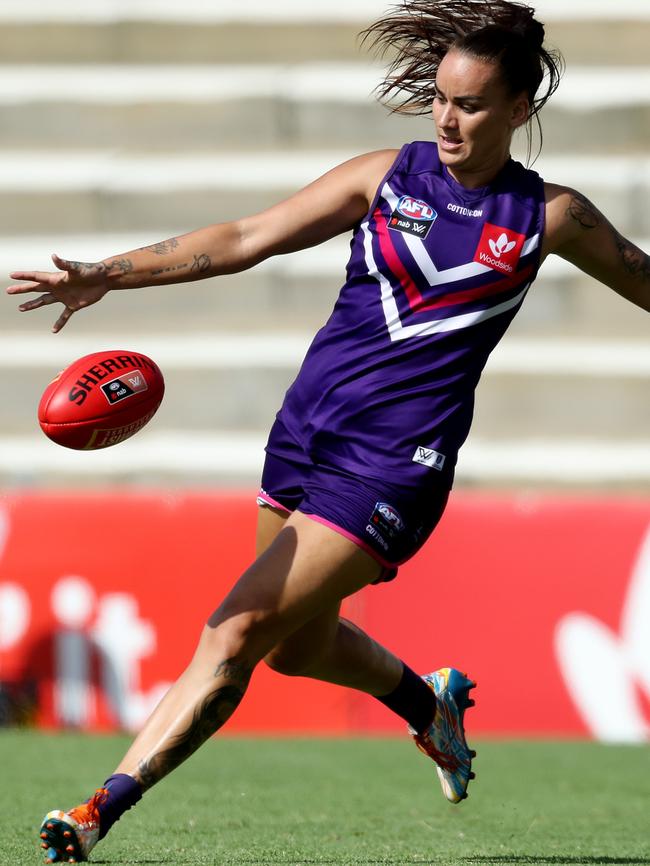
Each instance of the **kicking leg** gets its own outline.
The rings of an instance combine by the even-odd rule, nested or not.
[[[245,572],[205,626],[192,661],[150,717],[107,785],[86,804],[68,812],[49,812],[42,829],[43,844],[50,860],[83,860],[116,819],[139,798],[140,791],[148,789],[186,759],[229,718],[243,696],[254,667],[272,648],[323,612],[335,608],[341,600],[377,578],[379,564],[348,539],[299,513],[288,518],[269,547]]]

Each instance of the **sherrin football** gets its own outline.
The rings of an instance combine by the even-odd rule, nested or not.
[[[43,432],[54,442],[65,447],[78,450],[95,450],[115,445],[135,434],[150,421],[161,403],[164,393],[164,378],[158,366],[149,357],[137,352],[119,350],[107,351],[87,355],[75,361],[63,370],[45,389],[38,407],[38,419]]]

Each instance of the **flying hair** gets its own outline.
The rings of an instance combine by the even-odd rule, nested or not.
[[[530,106],[527,128],[529,162],[532,149],[532,126],[536,123],[540,137],[540,152],[543,139],[539,113],[558,87],[564,68],[564,61],[560,52],[545,46],[545,26],[535,18],[535,10],[526,4],[509,0],[402,0],[401,4],[361,33],[362,42],[367,44],[381,57],[390,57],[390,65],[385,78],[376,89],[378,99],[396,113],[420,115],[429,113],[436,93],[435,84],[438,67],[449,50],[453,49],[499,66],[502,79],[511,96],[526,92]]]

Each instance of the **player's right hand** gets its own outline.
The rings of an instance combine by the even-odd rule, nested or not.
[[[52,260],[58,270],[54,272],[32,271],[16,271],[9,274],[12,279],[24,281],[18,284],[9,286],[6,290],[8,294],[42,293],[37,297],[19,304],[19,311],[24,312],[59,302],[65,307],[51,329],[55,334],[63,328],[74,312],[98,302],[109,290],[106,274],[107,269],[103,262],[89,263],[65,260],[54,254]]]

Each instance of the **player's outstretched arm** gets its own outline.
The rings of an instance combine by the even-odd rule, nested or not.
[[[386,150],[360,156],[338,166],[288,199],[261,213],[232,222],[216,224],[97,262],[68,261],[53,255],[56,272],[18,270],[11,273],[11,278],[23,282],[7,287],[8,294],[38,294],[19,305],[23,313],[54,303],[63,303],[64,309],[52,328],[54,332],[60,331],[74,312],[97,302],[109,291],[185,282],[243,271],[274,255],[286,253],[313,246],[351,229],[366,213],[380,181],[394,160],[398,151]]]
[[[606,285],[628,300],[645,310],[650,312],[650,256],[620,234],[596,207],[581,193],[566,187],[546,184],[547,196],[547,223],[546,238],[547,252],[555,253]]]

